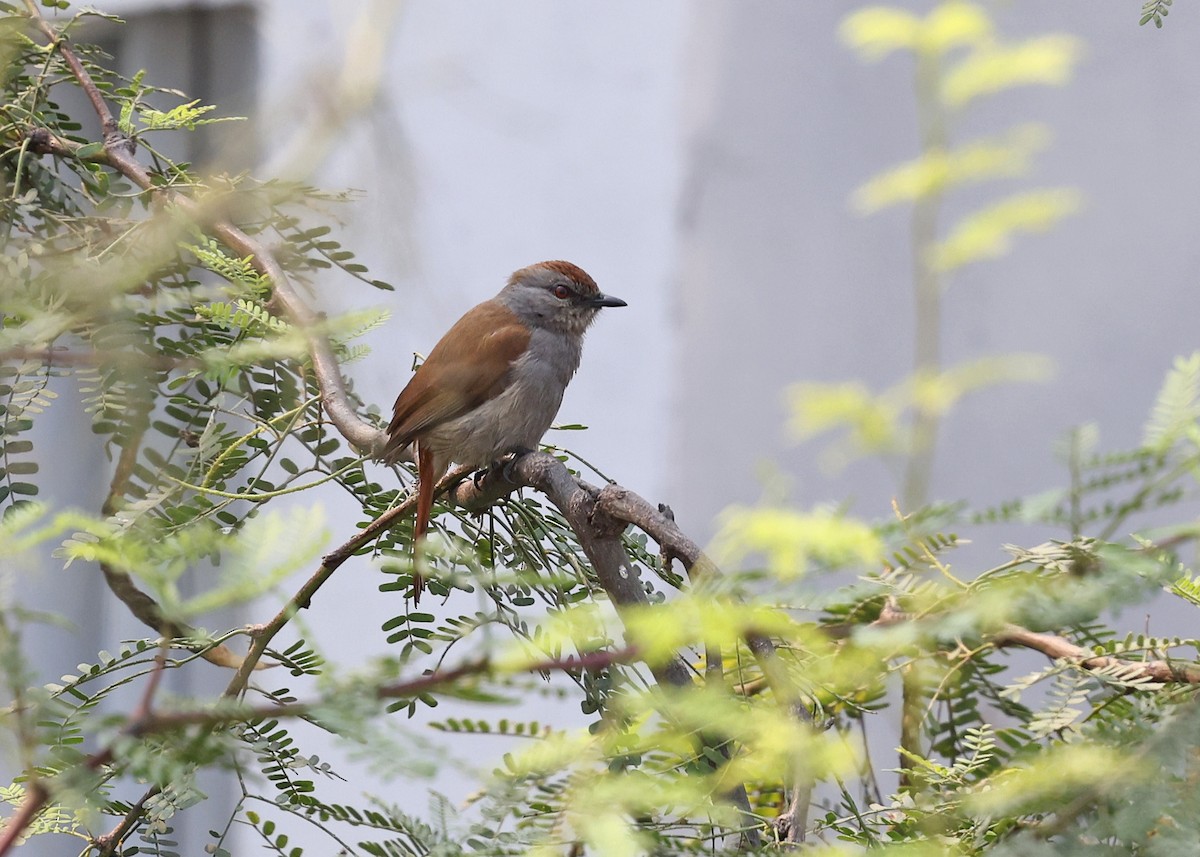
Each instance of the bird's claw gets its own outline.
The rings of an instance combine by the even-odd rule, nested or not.
[[[514,468],[517,461],[523,456],[533,450],[521,448],[510,451],[487,467],[474,472],[471,477],[472,483],[477,491],[482,491],[483,483],[491,474],[498,473],[500,478],[511,484],[516,482]]]
[[[514,470],[516,462],[523,456],[532,452],[532,450],[523,448],[511,451],[498,462],[501,466],[501,476],[507,482],[512,484],[517,481]]]

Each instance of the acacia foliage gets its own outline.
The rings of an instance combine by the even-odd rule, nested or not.
[[[383,289],[339,242],[326,212],[336,195],[246,176],[204,175],[161,154],[156,138],[197,132],[220,111],[116,73],[98,50],[73,46],[157,185],[141,191],[111,167],[104,145],[58,105],[80,81],[19,7],[0,2],[4,92],[0,253],[1,547],[0,671],[12,701],[1,717],[21,769],[0,792],[14,813],[42,788],[48,797],[22,836],[77,836],[82,853],[182,853],[172,834],[176,816],[206,798],[195,784],[198,770],[225,769],[241,798],[204,845],[211,854],[233,853],[231,831],[248,827],[269,852],[370,854],[669,853],[778,847],[802,827],[816,851],[855,854],[864,846],[918,854],[1178,853],[1197,841],[1194,640],[1125,633],[1108,623],[1113,611],[1164,594],[1200,608],[1200,584],[1185,557],[1196,531],[1183,509],[1200,466],[1200,355],[1180,359],[1168,374],[1139,448],[1101,453],[1091,429],[1077,430],[1065,446],[1063,486],[993,508],[941,503],[861,522],[834,510],[768,506],[728,510],[713,551],[734,574],[691,581],[636,531],[623,544],[648,596],[644,605],[613,605],[567,520],[535,494],[505,499],[482,518],[442,508],[425,566],[433,610],[410,607],[411,527],[402,521],[358,552],[396,613],[377,631],[393,648],[371,665],[330,664],[291,627],[267,653],[281,667],[219,699],[175,699],[159,720],[120,701],[131,688],[154,710],[153,681],[242,636],[241,626],[202,630],[218,608],[249,605],[317,564],[319,552],[351,535],[328,533],[308,496],[344,491],[371,521],[402,499],[395,475],[355,453],[324,417],[304,335],[274,311],[272,282],[172,204],[164,189],[235,213],[240,228],[269,242],[288,277],[321,290],[341,273]],[[21,643],[32,616],[17,598],[33,552],[46,547],[118,588],[133,583],[154,606],[166,639],[118,640],[66,676],[37,676]],[[435,794],[427,809],[374,798],[349,806],[324,796],[337,766],[304,751],[296,718],[368,745],[402,779],[437,763],[412,738],[429,731],[516,736],[524,743],[497,759],[469,810]],[[60,508],[39,500],[40,463],[62,451],[35,445],[36,427],[60,395],[83,401],[95,437],[114,462],[112,491],[103,509]],[[983,25],[966,3],[924,20],[876,9],[859,34],[919,49]],[[1065,214],[1072,197],[1032,197],[973,227],[991,236]],[[576,701],[586,723],[519,720],[505,710],[515,696],[554,692]],[[1015,626],[1079,649],[1028,674],[1010,668]],[[909,780],[901,789],[877,740],[903,717],[916,718],[921,746],[905,748]],[[356,341],[384,319],[367,313],[323,323],[344,363],[366,353]],[[822,425],[896,430],[886,403],[824,412]],[[963,570],[951,565],[963,528],[997,546],[992,567]],[[1031,546],[1001,545],[1015,523],[1055,527],[1061,537]],[[939,257],[947,268],[992,255],[991,244],[962,239]],[[491,706],[484,717],[439,716],[437,702],[453,697]],[[657,682],[662,666],[680,654],[696,669],[686,686]],[[898,710],[891,690],[902,675],[921,705]],[[427,670],[467,665],[397,694]],[[304,819],[305,839],[284,831],[288,817]],[[583,668],[568,655],[609,652]],[[123,796],[132,782],[147,789],[137,804]],[[377,411],[357,402],[362,418],[379,422]],[[752,643],[773,640],[773,660]]]

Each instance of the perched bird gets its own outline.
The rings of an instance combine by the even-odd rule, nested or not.
[[[558,412],[566,387],[580,364],[584,334],[601,308],[627,306],[624,300],[601,293],[593,279],[576,265],[563,261],[544,261],[514,272],[499,294],[468,311],[439,341],[396,399],[383,458],[392,462],[415,441],[418,470],[418,499],[414,541],[421,539],[427,530],[435,485],[451,463],[485,468],[509,453],[534,450]],[[419,575],[414,577],[413,598],[417,601],[425,583]]]

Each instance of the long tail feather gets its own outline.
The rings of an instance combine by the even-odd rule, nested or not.
[[[414,557],[419,544],[423,540],[428,529],[436,479],[433,453],[418,442],[418,499],[413,543]],[[419,603],[419,598],[424,588],[424,580],[415,566],[411,594],[414,604]]]

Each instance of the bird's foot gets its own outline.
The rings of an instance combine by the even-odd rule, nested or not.
[[[516,482],[514,467],[517,461],[523,456],[533,451],[524,447],[507,452],[500,458],[492,462],[488,467],[476,471],[471,475],[472,482],[476,490],[482,490],[484,481],[493,474],[497,474],[500,478],[509,483]]]
[[[533,450],[526,448],[519,448],[510,451],[493,466],[501,466],[500,474],[505,481],[511,484],[517,481],[515,475],[514,468],[517,461],[522,457],[533,452]]]

